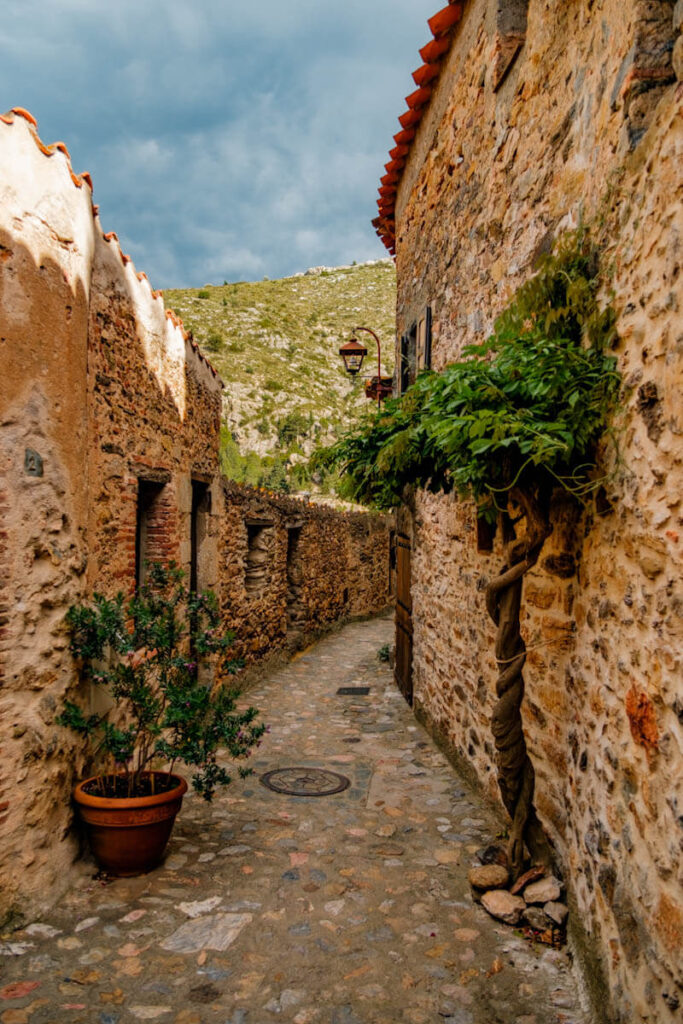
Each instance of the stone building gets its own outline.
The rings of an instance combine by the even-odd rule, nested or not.
[[[624,381],[621,459],[602,502],[582,514],[558,500],[553,513],[554,533],[524,587],[524,632],[530,647],[526,669],[525,732],[537,775],[537,809],[558,856],[570,897],[573,938],[586,978],[609,1020],[657,1024],[680,1019],[683,1005],[683,808],[681,520],[681,405],[683,193],[683,3],[659,0],[454,0],[429,20],[433,38],[425,46],[380,190],[377,232],[397,259],[400,386],[405,388],[423,365],[439,370],[458,357],[464,345],[485,340],[497,314],[560,233],[583,222],[599,241],[618,316],[616,352]],[[501,548],[488,555],[477,551],[474,509],[455,497],[420,494],[400,514],[397,650],[404,653],[402,687],[413,696],[416,713],[492,799],[498,799],[490,719],[494,698],[493,630],[484,607],[483,588],[500,563]]]
[[[115,234],[102,235],[88,174],[74,175],[65,145],[44,146],[29,113],[18,109],[0,118],[0,438],[0,923],[19,904],[25,913],[55,901],[69,883],[78,850],[69,803],[71,785],[87,768],[78,742],[54,721],[66,693],[78,685],[63,620],[68,607],[94,593],[133,593],[149,562],[174,560],[184,568],[194,589],[216,589],[227,624],[236,631],[236,651],[249,665],[305,642],[339,619],[381,611],[390,601],[389,520],[319,509],[305,502],[238,488],[220,477],[218,456],[222,383],[189,335],[120,248]]]

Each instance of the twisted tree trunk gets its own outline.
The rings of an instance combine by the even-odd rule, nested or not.
[[[522,724],[521,706],[524,695],[523,669],[526,659],[526,647],[520,632],[520,610],[524,574],[536,564],[550,529],[547,505],[535,494],[517,487],[510,493],[510,500],[521,508],[526,526],[525,535],[518,539],[513,521],[507,512],[503,514],[503,539],[506,546],[506,560],[498,577],[491,581],[486,592],[487,611],[497,627],[495,651],[499,674],[496,684],[497,700],[492,717],[492,729],[497,752],[498,781],[503,802],[512,820],[508,850],[508,859],[512,875],[515,880],[524,868],[525,845],[534,860],[549,863],[551,858],[548,843],[536,815],[534,804],[535,772],[528,754]]]

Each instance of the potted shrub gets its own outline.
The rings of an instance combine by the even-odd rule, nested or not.
[[[90,740],[95,758],[105,760],[100,773],[77,784],[73,796],[87,829],[92,851],[100,865],[112,874],[131,875],[149,871],[160,862],[188,783],[174,771],[179,763],[194,769],[191,780],[194,789],[210,802],[217,787],[230,783],[228,770],[217,762],[218,751],[224,747],[234,760],[247,757],[266,729],[256,721],[258,710],[236,711],[234,691],[204,683],[199,665],[208,658],[225,671],[233,672],[242,664],[227,655],[234,635],[221,630],[217,601],[212,592],[197,594],[185,588],[183,572],[173,565],[150,567],[146,584],[126,602],[121,594],[112,600],[96,594],[89,604],[73,606],[66,615],[71,634],[70,646],[86,680],[108,692],[111,706],[104,714],[90,714],[68,699],[58,721]],[[249,775],[249,769],[239,768],[240,776]]]

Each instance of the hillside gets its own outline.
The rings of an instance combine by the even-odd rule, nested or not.
[[[369,405],[362,388],[363,380],[377,372],[375,347],[371,337],[361,379],[353,381],[345,372],[337,350],[357,324],[373,327],[383,343],[382,370],[387,375],[393,371],[395,298],[395,269],[391,259],[346,267],[313,269],[285,279],[205,285],[202,289],[176,289],[164,291],[165,306],[176,311],[213,363],[225,383],[223,447],[224,470],[233,478],[291,489],[310,486],[304,464],[315,446],[330,442]]]

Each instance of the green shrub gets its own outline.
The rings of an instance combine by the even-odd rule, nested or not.
[[[81,662],[83,676],[90,682],[109,690],[114,702],[113,713],[88,714],[77,704],[67,700],[57,721],[91,740],[94,753],[103,753],[107,761],[104,774],[98,778],[100,796],[145,796],[155,775],[149,773],[155,760],[164,759],[171,773],[178,761],[193,768],[192,785],[207,800],[211,800],[217,786],[231,782],[229,772],[217,762],[218,749],[225,748],[234,759],[247,757],[266,729],[255,721],[259,712],[254,708],[236,712],[234,694],[224,688],[207,687],[199,678],[197,662],[215,655],[224,671],[235,671],[242,663],[228,657],[234,634],[222,631],[218,603],[213,593],[193,594],[184,584],[183,573],[173,563],[167,568],[157,565],[149,567],[147,583],[127,602],[120,593],[113,601],[95,593],[91,603],[70,607],[66,620],[71,632],[71,652]],[[250,770],[239,769],[243,777]]]
[[[207,334],[206,346],[210,351],[215,352],[221,349],[224,343],[224,339],[223,334],[218,330],[212,327]]]
[[[340,467],[346,474],[345,491],[356,500],[383,508],[397,505],[407,484],[435,491],[457,491],[476,500],[480,514],[494,520],[497,508],[514,486],[526,486],[532,479],[546,490],[558,485],[580,499],[595,488],[595,447],[608,425],[620,387],[615,358],[606,351],[614,338],[614,311],[599,308],[596,257],[583,235],[572,235],[562,241],[554,255],[543,258],[538,274],[522,286],[495,324],[494,334],[484,343],[465,348],[462,361],[451,364],[442,373],[424,372],[402,397],[388,400],[381,411],[367,416],[362,427],[316,455],[315,466]]]
[[[309,418],[299,411],[294,410],[281,419],[277,420],[278,443],[280,447],[286,447],[299,438],[303,437],[307,437],[310,429],[310,423]]]

